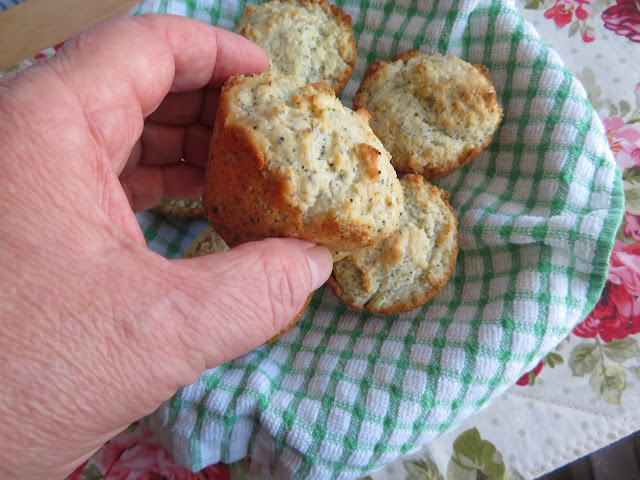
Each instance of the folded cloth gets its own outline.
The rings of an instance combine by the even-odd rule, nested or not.
[[[415,450],[475,412],[517,380],[559,342],[593,308],[604,284],[610,252],[623,214],[622,183],[601,124],[589,104],[583,88],[508,1],[493,0],[382,0],[340,1],[353,22],[359,52],[355,72],[341,97],[348,105],[368,65],[376,59],[388,59],[412,47],[427,53],[455,54],[472,63],[488,66],[506,114],[492,144],[469,165],[438,183],[449,193],[460,222],[460,252],[453,278],[440,294],[424,307],[405,314],[386,317],[349,310],[324,287],[316,293],[304,318],[285,336],[227,364],[208,371],[194,384],[181,390],[147,419],[150,425],[171,450],[175,460],[196,471],[217,461],[232,462],[249,455],[253,462],[281,478],[357,478]],[[132,13],[156,11],[186,15],[230,29],[242,13],[245,2],[204,0],[147,0]],[[149,211],[138,216],[151,248],[167,256],[177,256],[204,226],[203,221],[175,220]]]

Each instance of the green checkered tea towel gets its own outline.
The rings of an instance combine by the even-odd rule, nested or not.
[[[586,92],[508,1],[492,0],[344,0],[338,2],[352,18],[359,51],[355,71],[341,98],[348,106],[368,65],[376,59],[388,59],[412,47],[427,53],[453,54],[489,68],[506,115],[490,146],[470,164],[439,183],[448,191],[460,222],[460,251],[455,271],[447,287],[428,305],[404,315],[380,316],[348,309],[323,287],[315,295],[303,319],[285,336],[225,365],[208,371],[193,385],[183,388],[148,419],[151,426],[169,447],[176,461],[196,470],[217,461],[232,462],[247,456],[279,478],[354,479],[422,446],[479,409],[513,383],[553,348],[594,307],[604,283],[610,253],[624,209],[621,182],[602,126],[586,99]],[[245,1],[183,0],[148,0],[137,7],[133,13],[157,11],[187,15],[231,30],[244,9]],[[151,248],[169,257],[179,256],[206,222],[179,220],[148,212],[138,216]]]

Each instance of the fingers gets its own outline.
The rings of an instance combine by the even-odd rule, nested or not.
[[[159,279],[161,285],[157,287],[170,302],[172,310],[168,317],[176,320],[172,328],[177,329],[176,335],[187,355],[195,356],[193,362],[202,368],[215,366],[234,358],[260,345],[277,333],[293,319],[303,306],[309,294],[327,280],[332,268],[331,256],[326,249],[304,241],[293,239],[270,239],[239,246],[227,252],[186,260],[170,261],[169,272]]]
[[[147,121],[157,123],[171,125],[189,125],[198,122],[205,126],[212,127],[214,122],[219,96],[219,89],[210,87],[206,87],[202,90],[178,93],[171,93],[167,96],[156,110],[147,118]]]
[[[205,168],[212,133],[211,129],[198,124],[194,124],[186,127],[161,125],[152,123],[146,123],[141,139],[142,145],[140,164],[145,165],[162,165],[176,163],[183,159],[188,163]]]
[[[217,29],[217,36],[218,38],[216,56],[216,67],[212,73],[208,86],[220,87],[228,80],[230,76],[241,73],[246,74],[255,73],[259,73],[265,70],[269,67],[269,61],[267,56],[262,49],[249,40],[234,33],[223,29]]]
[[[147,118],[147,122],[151,122],[169,125],[189,125],[198,122],[202,108],[204,93],[203,89],[178,93],[171,93],[167,95],[157,109]]]
[[[213,127],[217,111],[219,98],[220,90],[216,89],[206,88],[204,91],[204,95],[203,108],[201,113],[199,122],[203,125],[210,127]]]
[[[180,199],[197,197],[201,195],[204,175],[204,169],[184,163],[167,166],[139,166],[126,178],[120,178],[122,187],[134,212],[143,211],[154,207],[162,198],[173,199]]]
[[[234,73],[249,73],[265,69],[268,63],[263,51],[251,42],[239,36],[191,19],[168,15],[151,15],[147,16],[123,18],[99,26],[68,42],[50,64],[71,93],[78,98],[94,138],[113,160],[113,165],[117,172],[124,166],[130,151],[142,132],[143,119],[154,111],[169,92],[183,92],[200,89],[206,85],[219,85]]]

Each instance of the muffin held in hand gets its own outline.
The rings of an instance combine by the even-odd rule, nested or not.
[[[454,56],[427,55],[414,50],[403,53],[390,62],[376,61],[370,66],[354,99],[354,108],[366,107],[371,115],[371,127],[393,157],[393,166],[400,172],[422,174],[429,180],[437,180],[451,173],[472,159],[488,145],[502,118],[502,109],[498,102],[489,72],[485,67],[472,65]]]
[[[225,251],[229,250],[229,248],[222,238],[210,227],[205,228],[185,251],[184,258],[192,258]],[[265,343],[271,343],[282,335],[290,330],[304,314],[313,296],[313,292],[308,297],[302,309],[296,316],[287,326]]]
[[[194,198],[183,200],[169,200],[163,199],[155,208],[163,213],[167,215],[186,218],[191,217],[204,217],[204,212],[202,208],[201,197]]]
[[[328,248],[336,258],[339,252],[352,252],[381,241],[393,234],[399,224],[403,205],[402,189],[390,161],[390,156],[368,125],[369,116],[365,109],[355,112],[343,106],[329,87],[323,83],[306,85],[294,78],[269,71],[260,75],[232,77],[222,89],[212,140],[203,193],[203,206],[212,226],[230,246],[267,237],[293,237],[311,241]]]
[[[356,58],[356,46],[353,34],[350,17],[335,5],[330,4],[325,0],[273,0],[256,6],[247,6],[243,16],[237,23],[236,32],[255,42],[263,49],[270,59],[270,67],[275,71],[298,78],[305,83],[326,82],[338,93],[344,88],[352,73]]]
[[[422,176],[409,174],[401,179],[405,201],[401,225],[393,236],[371,248],[365,248],[335,263],[328,285],[338,298],[351,307],[376,313],[389,314],[406,312],[422,305],[434,297],[447,283],[455,265],[458,249],[457,220],[445,192],[425,181]]]

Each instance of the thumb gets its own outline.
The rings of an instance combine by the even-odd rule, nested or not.
[[[228,251],[202,257],[168,261],[170,274],[164,277],[164,284],[156,291],[163,291],[168,296],[173,314],[168,317],[179,331],[176,336],[199,376],[203,368],[208,368],[222,364],[262,344],[287,325],[302,309],[309,294],[323,284],[328,278],[332,269],[332,258],[327,249],[305,241],[294,239],[267,239],[241,245]]]

